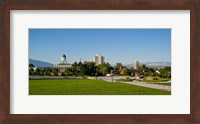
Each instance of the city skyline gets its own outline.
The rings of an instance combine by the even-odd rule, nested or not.
[[[85,61],[92,61],[94,56],[97,54],[102,54],[105,58],[105,62],[109,62],[112,66],[113,65],[119,62],[123,64],[130,64],[137,60],[143,63],[146,62],[171,62],[171,29],[29,29],[29,58],[42,61],[48,62],[54,64],[58,64],[60,56],[64,53],[67,57],[67,63],[79,62],[80,60]]]

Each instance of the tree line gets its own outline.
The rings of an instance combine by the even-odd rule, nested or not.
[[[138,70],[136,70],[132,68],[128,68],[119,63],[118,63],[114,66],[112,66],[108,63],[104,63],[97,66],[96,66],[94,62],[89,62],[85,63],[79,62],[80,63],[74,62],[71,66],[71,68],[65,68],[64,71],[59,70],[61,69],[55,68],[38,68],[34,70],[34,66],[35,67],[33,64],[29,64],[29,75],[33,75],[50,76],[54,75],[55,76],[61,75],[62,76],[104,76],[111,73],[114,75],[134,76],[137,74],[137,75],[144,76],[162,77],[165,78],[171,78],[171,67],[166,67],[158,69],[154,68],[148,67],[145,65],[141,65]]]

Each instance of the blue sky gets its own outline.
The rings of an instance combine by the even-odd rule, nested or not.
[[[48,62],[54,64],[58,64],[60,61],[60,57],[62,54],[66,54],[68,63],[72,63],[75,61],[79,62],[80,57],[82,61],[92,61],[94,56],[98,53],[103,55],[105,57],[105,61],[113,65],[118,62],[125,64],[130,64],[134,62],[132,61],[138,60],[142,63],[149,62],[171,62],[171,29],[29,29],[29,58],[43,61]]]

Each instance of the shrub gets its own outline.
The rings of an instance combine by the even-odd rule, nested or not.
[[[126,77],[126,80],[130,80],[130,78],[128,77]]]
[[[156,77],[154,77],[153,80],[158,80],[158,78]]]

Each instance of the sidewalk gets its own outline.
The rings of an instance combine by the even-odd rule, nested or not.
[[[135,80],[131,82],[123,82],[121,83],[125,83],[134,85],[146,87],[151,88],[164,90],[171,91],[171,86],[161,85],[157,84],[153,84],[144,82],[140,82]]]

